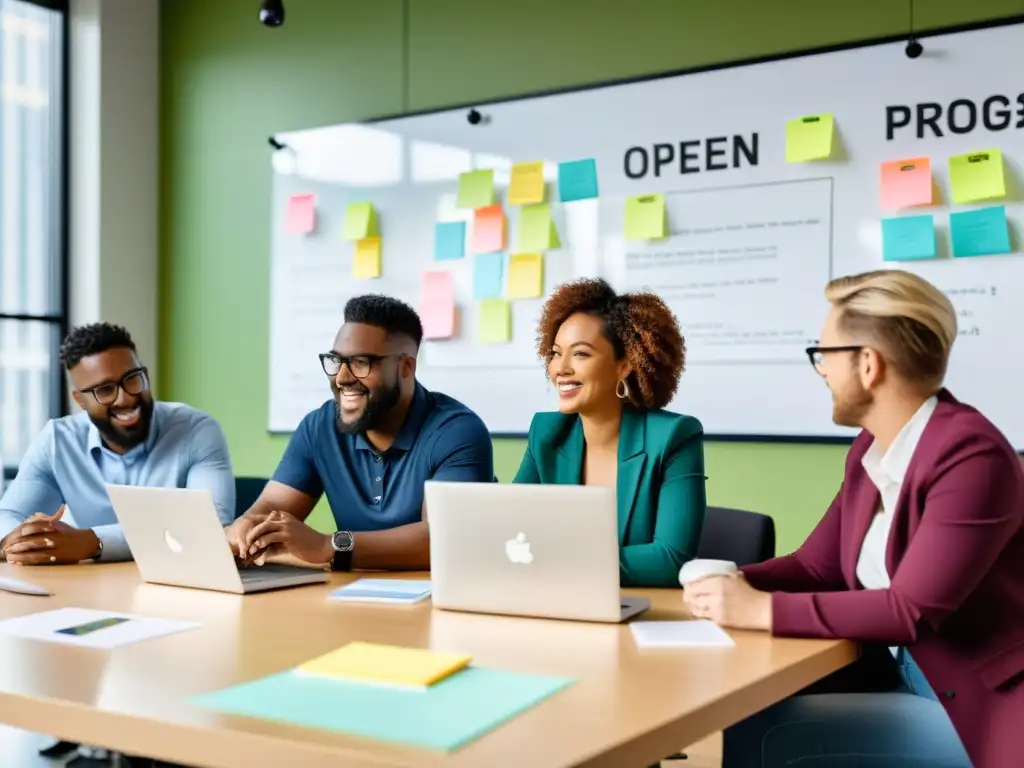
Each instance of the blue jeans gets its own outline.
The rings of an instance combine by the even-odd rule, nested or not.
[[[901,648],[896,655],[902,685],[894,691],[878,693],[834,693],[797,695],[776,704],[727,729],[724,734],[722,768],[969,768],[971,763],[948,716],[910,654]]]

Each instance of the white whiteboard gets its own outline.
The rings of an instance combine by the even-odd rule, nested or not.
[[[454,276],[460,315],[458,339],[423,343],[417,375],[427,387],[445,392],[477,410],[494,434],[524,434],[535,411],[553,409],[555,400],[535,351],[535,327],[541,300],[515,301],[511,343],[476,343],[472,259],[434,262],[434,226],[438,221],[469,220],[472,212],[455,209],[458,175],[474,168],[495,168],[496,201],[504,203],[514,244],[519,207],[506,204],[510,164],[544,159],[549,201],[563,247],[545,255],[545,291],[574,276],[604,276],[622,290],[648,286],[667,299],[680,320],[688,346],[687,368],[672,409],[698,416],[710,436],[841,438],[854,434],[832,424],[830,395],[803,352],[817,338],[827,306],[821,293],[828,278],[881,267],[881,217],[878,186],[881,162],[930,156],[938,204],[899,213],[934,213],[940,258],[893,265],[917,271],[949,294],[960,314],[961,329],[947,382],[954,395],[978,407],[1024,449],[1024,407],[1018,394],[1024,374],[1024,281],[1022,175],[1024,159],[1024,23],[924,38],[925,55],[913,61],[904,56],[904,43],[892,43],[478,106],[486,120],[471,126],[465,109],[279,134],[284,149],[274,152],[269,430],[289,431],[329,394],[316,354],[330,348],[348,298],[365,292],[387,293],[419,306],[421,274],[428,269],[450,269]],[[1015,254],[954,260],[949,254],[948,214],[980,206],[952,206],[947,167],[949,156],[1001,147],[1007,178],[1006,206]],[[355,281],[351,275],[353,244],[340,238],[346,205],[370,200],[378,214],[383,246],[381,278]],[[786,163],[785,128],[788,119],[822,112],[835,114],[837,151],[828,161]],[[627,196],[664,192],[670,237],[648,243],[623,241],[623,210]],[[564,204],[557,202],[557,163],[595,157],[601,196]],[[303,192],[316,195],[317,223],[313,234],[291,236],[283,229],[288,199]],[[638,179],[627,177],[624,158],[631,147],[646,148],[649,173]],[[752,249],[764,258],[701,260],[707,248],[719,254]],[[673,160],[653,172],[654,144],[670,146]],[[939,135],[912,119],[940,110]],[[887,132],[887,114],[912,117],[909,126]],[[629,156],[635,175],[643,155],[636,150]]]

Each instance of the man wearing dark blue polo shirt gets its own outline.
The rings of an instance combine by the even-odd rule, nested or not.
[[[485,424],[472,410],[446,395],[428,391],[416,380],[416,358],[423,333],[419,317],[411,307],[388,296],[369,295],[352,298],[345,307],[344,322],[330,351],[319,355],[334,397],[302,419],[275,473],[256,503],[228,529],[228,538],[240,559],[261,562],[268,555],[286,554],[309,563],[331,564],[334,569],[425,570],[429,568],[429,536],[423,509],[425,480],[492,482],[493,478],[493,447]],[[322,494],[326,494],[338,530],[324,535],[304,523]]]

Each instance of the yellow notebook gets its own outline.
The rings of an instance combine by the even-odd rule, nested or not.
[[[295,670],[299,673],[355,682],[424,689],[444,679],[467,666],[471,660],[470,656],[387,645],[359,642],[354,642],[302,664]]]

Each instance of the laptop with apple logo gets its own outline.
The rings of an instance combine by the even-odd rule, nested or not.
[[[616,496],[612,489],[591,486],[478,483],[428,481],[425,486],[425,513],[430,529],[432,601],[436,608],[474,612],[612,623],[623,622],[640,614],[651,605],[647,599],[621,596]]]

